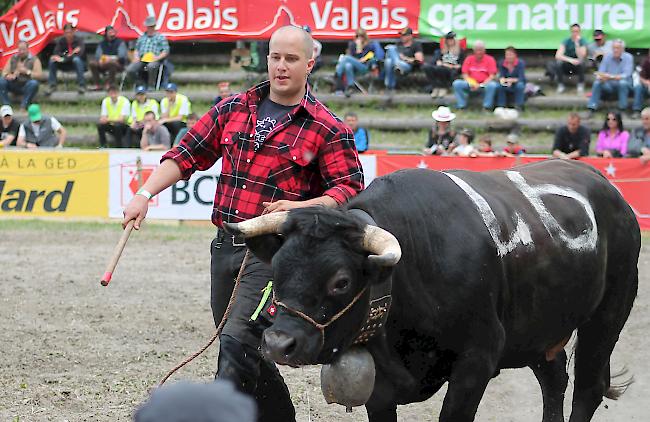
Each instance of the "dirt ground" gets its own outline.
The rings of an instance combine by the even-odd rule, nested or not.
[[[0,220],[0,421],[129,421],[134,408],[147,397],[147,390],[158,382],[172,367],[204,344],[214,331],[209,304],[209,245],[212,229],[149,225],[131,237],[110,287],[101,287],[98,282],[111,251],[120,234],[116,224],[35,222]],[[647,421],[650,365],[650,238],[646,235],[639,265],[641,275],[639,293],[634,308],[613,355],[612,365],[615,370],[625,366],[635,375],[636,382],[619,401],[606,400],[597,411],[593,421]],[[528,369],[505,371],[491,382],[479,408],[476,421],[540,421],[542,409],[538,384]],[[283,370],[297,409],[298,421],[366,421],[365,411],[360,407],[347,415],[341,406],[326,404],[320,392],[319,367]],[[399,421],[436,421],[444,396],[444,389],[427,402],[399,407]],[[215,368],[217,347],[213,346],[202,356],[171,378],[209,381]],[[569,412],[571,389],[570,385],[565,406]]]

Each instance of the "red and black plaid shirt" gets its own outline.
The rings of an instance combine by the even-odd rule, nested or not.
[[[283,200],[301,201],[325,195],[332,197],[339,204],[345,202],[363,189],[363,174],[351,130],[314,97],[308,88],[303,100],[283,119],[277,123],[258,150],[254,151],[257,107],[261,100],[269,95],[270,83],[266,81],[246,92],[225,99],[205,114],[185,135],[179,145],[167,152],[160,160],[173,159],[178,165],[184,179],[188,179],[194,171],[209,169],[219,158],[223,157],[222,171],[216,189],[212,219],[214,225],[221,226],[223,222],[238,222],[261,215],[264,209],[262,203]]]

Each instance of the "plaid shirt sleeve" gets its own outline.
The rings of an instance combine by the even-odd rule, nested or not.
[[[159,54],[163,52],[164,51],[169,52],[169,50],[170,50],[168,41],[166,37],[160,34],[158,34],[158,48],[159,50],[157,54]]]
[[[326,143],[318,157],[318,161],[321,173],[326,188],[324,195],[331,196],[339,205],[347,201],[363,189],[363,175],[360,163],[354,142],[354,136],[350,129],[342,123],[336,127],[337,130],[330,139],[326,139]]]

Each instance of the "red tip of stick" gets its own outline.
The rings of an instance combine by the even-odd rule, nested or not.
[[[107,286],[109,283],[112,277],[112,272],[107,271],[103,276],[100,282],[102,286]]]

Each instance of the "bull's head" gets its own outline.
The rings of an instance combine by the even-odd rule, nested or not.
[[[273,324],[264,332],[262,349],[265,355],[277,362],[294,366],[330,362],[336,353],[350,347],[366,318],[369,304],[369,286],[390,276],[391,269],[400,259],[401,251],[398,241],[392,234],[378,227],[366,225],[350,213],[318,207],[268,214],[241,223],[224,225],[228,232],[244,235],[249,248],[260,259],[271,264],[274,272],[274,302],[278,308]]]

